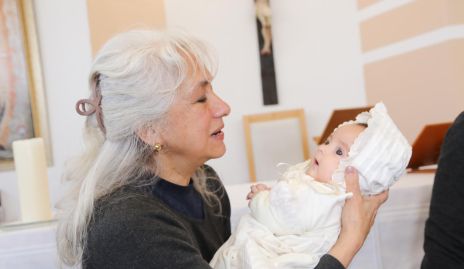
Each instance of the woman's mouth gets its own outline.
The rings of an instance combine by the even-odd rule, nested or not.
[[[223,138],[224,140],[224,134],[222,130],[219,130],[211,134],[212,137],[218,139],[222,140]]]
[[[212,136],[218,135],[219,134],[223,132],[220,130],[218,131],[217,131],[213,133],[212,132]]]

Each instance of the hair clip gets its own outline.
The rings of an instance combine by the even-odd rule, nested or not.
[[[94,89],[94,95],[95,97],[91,99],[81,99],[77,101],[76,106],[76,112],[80,115],[86,116],[90,116],[94,114],[95,112],[96,116],[98,125],[101,130],[105,135],[106,133],[106,129],[103,123],[103,117],[101,107],[101,103],[102,97],[100,93],[97,89]],[[90,109],[87,109],[87,106],[90,106]]]

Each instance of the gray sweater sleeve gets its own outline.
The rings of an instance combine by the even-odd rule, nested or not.
[[[328,254],[324,255],[324,257],[323,255],[318,264],[315,268],[316,269],[345,269],[345,268],[337,259],[332,256]]]

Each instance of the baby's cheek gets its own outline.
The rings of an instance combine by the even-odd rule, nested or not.
[[[317,172],[313,177],[316,181],[323,182],[327,182],[327,178],[330,177],[331,177],[331,174],[328,168],[324,166],[319,166]]]
[[[332,180],[332,176],[337,169],[339,165],[339,160],[336,160],[338,161],[332,163],[330,166],[331,167],[327,167],[326,172],[326,174],[324,178],[326,179],[326,182],[330,182]]]

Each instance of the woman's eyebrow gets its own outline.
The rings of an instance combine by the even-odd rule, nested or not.
[[[203,79],[205,80],[202,80],[198,82],[192,87],[192,91],[194,91],[205,87],[206,86],[210,85],[211,84],[209,80]]]

